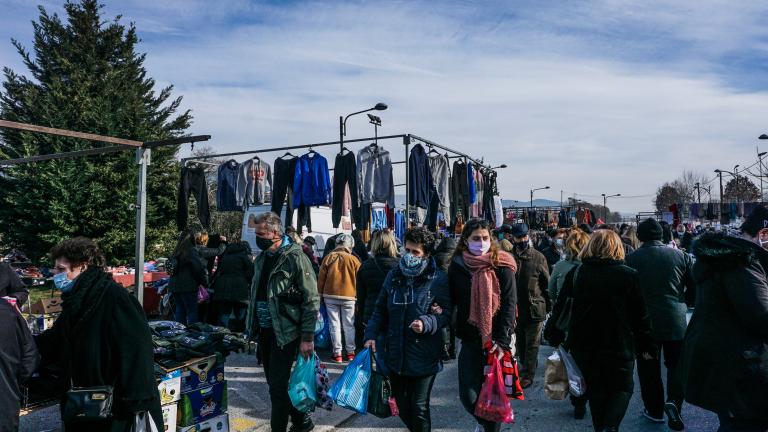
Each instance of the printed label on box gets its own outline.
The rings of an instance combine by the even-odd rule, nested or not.
[[[175,432],[177,428],[177,422],[178,406],[176,403],[162,406],[163,424],[164,432]]]
[[[158,385],[158,389],[161,401],[161,405],[164,405],[176,402],[180,399],[181,393],[182,370],[176,370],[164,375]]]

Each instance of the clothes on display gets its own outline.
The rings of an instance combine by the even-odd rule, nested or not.
[[[504,218],[503,205],[500,197],[497,195],[493,197],[494,201],[494,217],[495,227],[499,227],[505,223]]]
[[[430,216],[428,219],[432,219],[432,213],[436,217],[435,207],[442,214],[447,224],[450,224],[451,212],[450,188],[451,190],[450,165],[448,157],[449,156],[430,151],[428,154],[431,183]]]
[[[388,204],[391,208],[395,206],[395,199],[393,173],[392,164],[389,152],[382,147],[376,144],[372,144],[360,150],[357,155],[357,168],[359,172],[360,204],[368,204],[374,202],[380,202]]]
[[[177,226],[179,231],[187,230],[188,206],[189,197],[194,197],[197,205],[197,214],[200,221],[201,225],[207,229],[210,225],[210,212],[208,200],[208,193],[205,172],[202,167],[185,167],[181,168],[181,179],[179,187],[177,214]]]
[[[360,209],[358,198],[358,177],[356,159],[354,154],[347,150],[346,154],[340,153],[336,156],[334,168],[333,190],[332,222],[334,228],[338,228],[342,217],[343,209],[350,208],[355,223],[359,225]],[[344,205],[344,201],[347,196],[350,200],[348,206]]]
[[[467,164],[462,160],[458,160],[454,162],[451,176],[450,195],[451,208],[452,212],[451,218],[454,220],[458,217],[466,218],[469,214],[469,184],[467,180],[468,176],[467,172],[468,168]]]
[[[255,205],[260,205],[268,200],[267,191],[267,182],[269,185],[270,195],[273,185],[271,165],[261,160],[258,156],[242,163],[240,167],[237,184],[237,202],[244,207]]]
[[[307,206],[326,206],[331,204],[331,184],[327,161],[323,156],[316,152],[312,151],[300,157],[295,169],[293,205],[296,207],[303,205]]]
[[[218,166],[217,179],[217,189],[216,193],[217,207],[218,211],[242,211],[241,203],[237,198],[237,184],[240,171],[240,164],[234,160],[230,160]]]
[[[274,175],[272,185],[272,196],[271,211],[280,215],[284,204],[286,205],[286,211],[285,226],[293,226],[293,216],[294,212],[293,199],[294,194],[293,191],[295,175],[295,168],[299,157],[297,157],[287,154],[276,159],[274,163]]]
[[[475,199],[470,207],[470,213],[471,217],[480,218],[486,217],[483,213],[483,206],[485,190],[485,186],[484,181],[485,181],[484,174],[479,170],[474,170],[474,176]]]
[[[476,204],[477,200],[477,193],[475,181],[475,177],[473,164],[470,161],[467,165],[467,170],[468,196],[469,198],[468,205]],[[470,211],[469,215],[471,213],[471,209]]]
[[[406,216],[405,211],[401,210],[396,210],[394,214],[394,229],[395,235],[402,243],[404,240],[404,236],[407,229],[407,220]]]
[[[409,205],[425,209],[429,207],[432,181],[431,176],[430,163],[424,148],[421,144],[416,144],[411,150],[408,162],[408,173],[411,180],[408,184]]]
[[[371,222],[371,230],[379,230],[384,229],[388,227],[386,212],[386,205],[379,203],[372,205]]]

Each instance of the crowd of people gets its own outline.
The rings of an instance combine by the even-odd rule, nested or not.
[[[422,226],[408,229],[401,244],[389,229],[373,231],[367,244],[360,233],[336,235],[326,241],[324,254],[318,258],[314,237],[302,238],[271,212],[255,219],[257,256],[246,242],[227,244],[226,238],[184,233],[167,264],[176,320],[187,325],[203,320],[246,333],[256,342],[269,387],[272,431],[308,432],[315,427],[310,416],[293,407],[287,391],[292,365],[297,356],[312,357],[320,304],[328,311],[332,362],[351,362],[362,348],[370,348],[381,371],[388,376],[403,424],[410,431],[431,431],[430,394],[445,361],[457,360],[459,401],[473,416],[490,358],[518,364],[520,388],[531,388],[536,378],[541,343],[569,351],[585,377],[587,392],[571,400],[577,420],[590,412],[595,431],[618,431],[634,391],[635,366],[648,422],[667,423],[671,430],[684,430],[682,411],[684,400],[718,414],[721,431],[768,431],[768,252],[762,247],[768,224],[768,209],[758,206],[735,234],[687,225],[672,226],[649,218],[635,226],[585,226],[532,233],[523,222],[494,228],[486,220],[468,220],[458,238],[440,238]],[[9,391],[0,396],[0,413],[18,412],[20,385],[40,363],[59,362],[67,373],[67,389],[108,386],[114,394],[113,416],[88,430],[126,430],[137,414],[148,412],[159,420],[159,402],[152,372],[152,343],[144,314],[137,301],[103,271],[104,258],[94,241],[78,237],[61,243],[52,252],[56,287],[62,292],[63,312],[52,328],[32,340],[22,319],[0,333],[2,377]],[[25,296],[25,290],[0,267],[0,295]],[[475,417],[480,431],[499,431],[502,424]],[[211,303],[202,307],[198,301],[205,287],[210,288]],[[66,416],[71,409],[65,396],[61,406],[65,424],[77,420]],[[662,376],[662,358],[666,369],[666,390]],[[695,308],[689,324],[686,314]]]

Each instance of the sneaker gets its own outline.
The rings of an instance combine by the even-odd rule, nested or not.
[[[675,431],[685,431],[685,426],[681,416],[680,411],[678,407],[675,403],[671,402],[667,402],[664,407],[664,410],[667,416],[668,420],[668,426],[670,430]]]
[[[650,414],[647,409],[643,409],[643,416],[650,421],[654,423],[662,424],[666,422],[665,421],[663,417],[661,418],[655,417]]]
[[[343,360],[341,355],[335,355],[332,357],[332,361],[335,363],[343,363]]]
[[[347,354],[346,358],[348,362],[352,362],[355,358],[355,354],[351,353]]]
[[[302,424],[298,426],[294,424],[289,428],[289,432],[308,432],[312,431],[315,427],[314,423],[312,422],[311,418],[307,417],[307,418]]]

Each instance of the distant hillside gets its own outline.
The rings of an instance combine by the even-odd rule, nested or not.
[[[530,200],[514,201],[516,200],[502,200],[503,207],[526,207],[530,206]],[[534,207],[544,207],[559,206],[561,202],[545,199],[534,199],[533,202]]]

